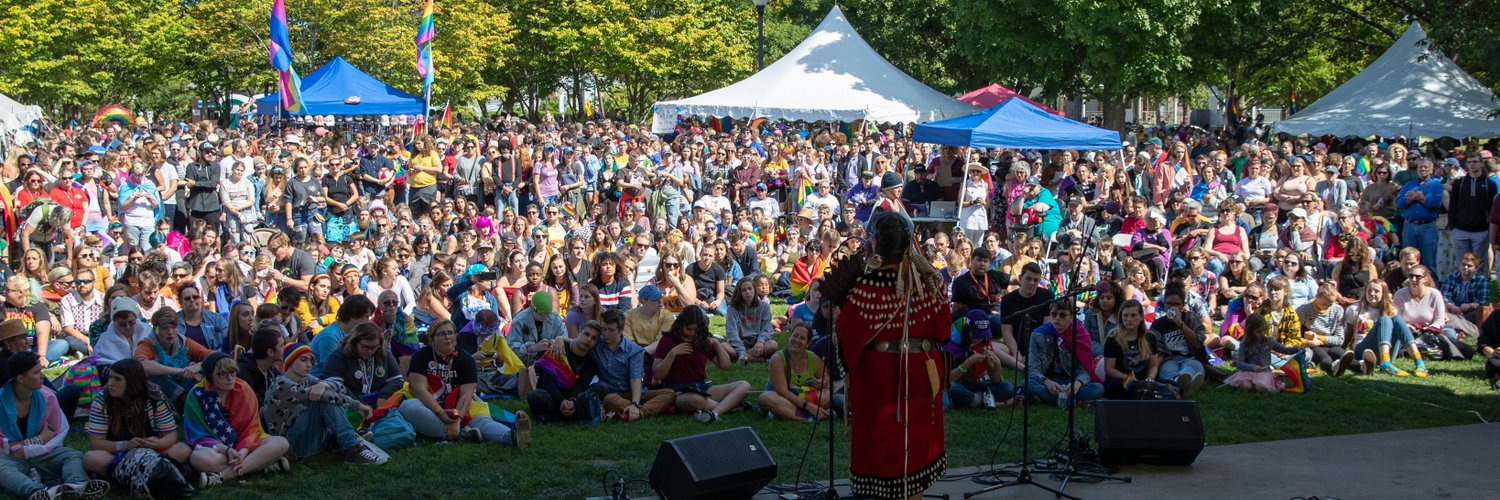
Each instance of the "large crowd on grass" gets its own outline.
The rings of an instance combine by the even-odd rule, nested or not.
[[[838,353],[829,347],[841,298],[820,293],[821,278],[844,254],[867,251],[865,221],[879,211],[903,212],[915,223],[916,243],[950,290],[952,322],[946,367],[949,411],[1006,406],[1026,398],[1059,406],[1105,398],[1192,397],[1210,382],[1271,393],[1299,386],[1297,366],[1332,376],[1426,377],[1431,357],[1484,357],[1487,383],[1500,387],[1500,315],[1490,315],[1495,248],[1500,247],[1500,168],[1494,143],[1386,138],[1280,137],[1183,127],[1130,130],[1120,151],[971,149],[915,143],[902,125],[852,129],[835,124],[740,122],[726,133],[688,119],[667,135],[608,119],[526,121],[509,115],[424,132],[357,121],[329,128],[250,122],[229,130],[210,122],[47,126],[6,151],[0,177],[5,322],[0,323],[1,488],[22,498],[99,497],[113,484],[141,496],[180,496],[244,475],[291,470],[296,459],[331,451],[357,464],[380,464],[419,438],[528,447],[533,426],[690,417],[709,425],[731,411],[755,411],[769,420],[818,421],[843,414]],[[769,384],[714,379],[734,364],[764,366]],[[526,401],[527,410],[511,413],[489,404],[498,397]],[[88,437],[81,451],[63,444],[74,424]]]

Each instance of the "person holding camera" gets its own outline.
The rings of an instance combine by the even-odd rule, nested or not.
[[[1205,336],[1203,322],[1186,307],[1187,292],[1183,286],[1175,283],[1166,288],[1157,316],[1150,329],[1156,340],[1163,358],[1159,371],[1159,379],[1175,382],[1184,397],[1190,397],[1203,385],[1205,378],[1205,363],[1199,358],[1203,356]]]

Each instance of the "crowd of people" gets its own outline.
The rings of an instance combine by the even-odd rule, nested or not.
[[[1498,145],[1408,139],[1248,138],[1187,128],[1131,132],[1119,151],[981,150],[913,143],[902,126],[852,130],[821,124],[743,124],[725,133],[687,121],[667,136],[613,120],[565,121],[504,116],[441,130],[217,127],[211,122],[50,129],[5,157],[0,194],[6,244],[0,428],[12,452],[0,460],[0,488],[28,499],[102,495],[111,481],[136,493],[202,489],[241,475],[290,470],[293,459],[333,450],[354,464],[380,464],[390,457],[378,443],[409,435],[527,447],[533,423],[630,421],[676,413],[710,424],[731,411],[758,411],[770,420],[813,421],[846,416],[843,373],[895,348],[940,353],[947,408],[996,408],[1028,397],[1062,406],[1163,390],[1190,398],[1210,381],[1250,390],[1279,391],[1281,366],[1301,358],[1316,372],[1425,377],[1427,357],[1483,355],[1489,383],[1500,389],[1500,316],[1488,315],[1500,219]],[[899,277],[893,286],[922,296],[925,340],[875,340],[836,349],[836,309],[863,289],[824,290],[825,275],[846,255],[906,255],[874,243],[870,221],[885,211],[903,215],[913,251],[939,277],[940,298]],[[769,383],[711,379],[710,366],[763,364]],[[72,417],[87,415],[85,453],[61,445]],[[493,412],[487,402],[499,396],[525,400],[528,412]],[[860,484],[877,495],[892,491],[877,473]],[[941,474],[941,446],[922,464]],[[903,304],[865,302],[874,314]]]

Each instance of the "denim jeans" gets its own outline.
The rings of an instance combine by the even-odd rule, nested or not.
[[[150,226],[146,226],[124,225],[125,234],[132,247],[140,248],[144,251],[151,250],[150,237],[155,231],[154,227]]]
[[[418,435],[435,439],[446,439],[446,434],[442,421],[418,399],[410,397],[400,405],[399,410],[404,418],[410,422]],[[467,426],[479,429],[485,441],[503,444],[513,445],[510,427],[496,421],[488,416],[477,416],[470,420]]]
[[[1159,369],[1158,376],[1160,380],[1171,382],[1175,382],[1178,376],[1185,373],[1191,376],[1204,376],[1204,367],[1198,360],[1187,356],[1173,356],[1163,361]]]
[[[682,212],[688,205],[686,198],[679,196],[671,196],[666,199],[665,207],[666,213],[665,215],[668,223],[668,227],[676,228]]]
[[[1404,246],[1417,248],[1420,252],[1420,262],[1432,272],[1437,273],[1436,260],[1439,242],[1439,234],[1434,222],[1429,222],[1418,224],[1407,220],[1401,232],[1401,240]]]
[[[1057,397],[1042,382],[1028,379],[1027,384],[1027,392],[1032,396],[1046,403],[1057,404]],[[1090,382],[1082,386],[1077,393],[1071,396],[1074,401],[1090,401],[1102,398],[1104,391],[1102,384]],[[1048,377],[1052,382],[1066,386],[1074,380],[1067,377]]]
[[[291,225],[293,242],[299,243],[305,241],[309,236],[322,233],[322,223],[317,221],[315,216],[320,213],[320,210],[309,208],[293,208]]]
[[[48,343],[45,354],[49,362],[54,362],[58,361],[64,356],[75,349],[68,339],[53,337]]]
[[[170,403],[174,410],[181,411],[182,409],[179,405],[180,397],[184,394],[192,387],[193,383],[186,382],[178,377],[169,375],[160,375],[158,376],[150,377],[150,381],[157,385],[165,399]]]
[[[1008,382],[985,379],[981,380],[966,380],[953,381],[948,393],[949,399],[954,408],[972,408],[980,406],[983,393],[988,392],[993,395],[997,402],[1007,401],[1015,392],[1015,387]]]
[[[334,439],[340,451],[349,451],[359,444],[358,437],[350,422],[346,412],[343,408],[325,401],[313,401],[306,405],[302,414],[296,417],[286,434],[290,447],[290,453],[297,458],[311,456],[323,451],[330,437]]]
[[[8,453],[0,454],[0,488],[20,498],[26,498],[36,491],[44,489],[50,484],[85,483],[90,479],[84,469],[81,452],[67,447],[60,447],[45,455],[28,458],[15,456]],[[32,468],[36,468],[43,482],[38,482],[30,477],[29,472]]]
[[[494,202],[497,207],[496,212],[497,215],[503,215],[504,209],[508,208],[512,211],[518,213],[518,198],[516,193],[513,189],[508,193],[503,192],[504,190],[497,187],[494,194]]]

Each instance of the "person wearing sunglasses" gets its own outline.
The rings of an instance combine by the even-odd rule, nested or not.
[[[1094,364],[1092,341],[1087,330],[1076,318],[1076,307],[1072,301],[1056,301],[1051,305],[1046,321],[1031,332],[1026,367],[1027,373],[1026,390],[1032,396],[1046,403],[1052,403],[1064,408],[1072,401],[1084,402],[1097,400],[1104,395],[1103,384],[1094,381],[1095,376],[1090,373]]]

